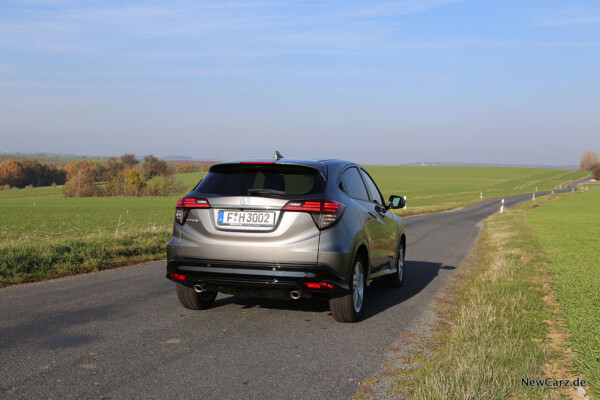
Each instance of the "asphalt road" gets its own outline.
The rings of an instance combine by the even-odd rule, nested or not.
[[[484,201],[450,212],[405,218],[408,236],[406,284],[399,289],[387,289],[376,283],[367,290],[364,319],[356,324],[337,323],[329,314],[327,302],[317,300],[277,301],[219,295],[214,308],[204,311],[188,311],[177,303],[174,284],[165,280],[165,261],[38,283],[0,289],[0,398],[21,399],[53,398],[96,399],[146,398],[259,399],[344,399],[353,396],[361,381],[376,374],[390,345],[407,332],[422,332],[433,319],[430,308],[473,245],[483,220],[499,210],[499,199]],[[509,207],[532,196],[508,197],[505,204]]]

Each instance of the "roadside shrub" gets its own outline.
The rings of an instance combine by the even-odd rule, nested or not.
[[[592,177],[597,180],[600,179],[600,163],[595,163],[591,168]]]

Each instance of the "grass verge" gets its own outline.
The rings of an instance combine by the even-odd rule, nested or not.
[[[552,286],[561,309],[565,326],[570,334],[570,347],[574,353],[576,372],[586,377],[590,384],[588,391],[593,396],[600,396],[600,378],[600,241],[600,188],[590,187],[590,191],[562,197],[536,208],[525,216],[533,229],[541,247],[547,255],[548,268],[552,275]]]
[[[397,370],[399,378],[392,384],[407,391],[407,399],[507,399],[529,398],[544,399],[568,398],[573,389],[558,389],[524,385],[522,380],[551,378],[562,379],[573,379],[567,376],[548,376],[555,373],[565,373],[548,366],[563,364],[560,348],[552,347],[550,330],[560,328],[550,323],[558,318],[548,293],[549,288],[544,256],[526,219],[524,210],[517,210],[495,215],[488,219],[464,273],[455,279],[437,310],[440,319],[432,336],[413,357],[420,367],[408,370]]]
[[[0,287],[18,283],[30,282],[112,268],[139,262],[161,259],[165,257],[165,245],[170,235],[170,231],[164,230],[145,230],[120,235],[110,234],[88,236],[74,239],[39,242],[14,243],[0,247]]]

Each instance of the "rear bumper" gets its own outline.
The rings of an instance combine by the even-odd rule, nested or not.
[[[173,273],[188,275],[187,281],[181,282],[188,287],[198,283],[201,283],[215,289],[247,289],[255,291],[268,290],[301,290],[305,292],[322,293],[329,293],[349,290],[347,278],[341,276],[328,266],[320,265],[309,265],[282,263],[265,263],[230,261],[223,261],[191,259],[170,259],[167,264],[167,278],[172,280],[169,275]],[[334,289],[308,289],[304,282],[324,282],[333,285]]]

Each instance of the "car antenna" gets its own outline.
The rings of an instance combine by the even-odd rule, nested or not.
[[[278,151],[276,150],[273,156],[273,158],[276,162],[277,161],[280,159],[284,158],[282,154]]]

